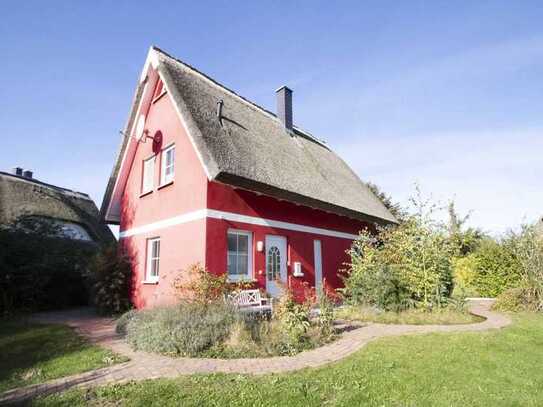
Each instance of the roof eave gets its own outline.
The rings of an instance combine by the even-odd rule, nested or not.
[[[360,221],[385,226],[399,223],[393,216],[392,219],[385,219],[372,215],[360,212],[325,202],[266,184],[262,183],[225,172],[221,172],[212,180],[234,187],[269,196],[274,198],[317,209],[343,216]]]

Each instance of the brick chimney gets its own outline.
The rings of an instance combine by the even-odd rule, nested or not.
[[[277,102],[277,115],[287,130],[293,130],[293,123],[292,100],[292,90],[286,86],[282,86],[282,87],[276,90]]]

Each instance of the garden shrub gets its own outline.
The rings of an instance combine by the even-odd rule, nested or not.
[[[93,300],[99,312],[103,314],[119,314],[129,309],[131,305],[130,298],[131,276],[131,268],[129,258],[118,251],[116,245],[112,245],[104,248],[94,256],[90,265],[88,277],[90,278],[93,295]]]
[[[378,238],[367,231],[362,231],[350,251],[351,260],[349,272],[344,280],[345,286],[341,291],[347,301],[352,304],[363,304],[375,306],[387,310],[399,310],[415,306],[428,308],[445,305],[452,292],[453,286],[451,257],[452,251],[450,243],[444,230],[423,216],[412,216],[399,226],[381,229]]]
[[[533,303],[530,299],[529,291],[524,287],[515,287],[504,291],[497,297],[495,302],[493,305],[494,310],[510,312],[514,312],[534,310],[536,304]]]
[[[221,342],[229,336],[232,326],[237,318],[236,310],[222,302],[202,304],[195,302],[185,302],[176,306],[156,308],[140,311],[129,320],[126,329],[128,342],[134,349],[176,356],[198,356],[215,345]]]
[[[474,287],[474,283],[477,273],[477,260],[475,254],[471,254],[465,257],[458,257],[453,259],[453,264],[455,284],[462,290],[468,290]]]
[[[134,309],[132,309],[123,314],[117,319],[115,328],[116,332],[117,333],[124,336],[127,334],[127,327],[129,322],[137,315],[138,311]]]
[[[335,335],[334,323],[335,317],[335,309],[333,301],[329,297],[325,292],[321,292],[318,297],[317,304],[319,312],[316,318],[316,325],[318,330],[318,334],[321,340],[325,342],[331,340]]]
[[[524,225],[519,233],[510,233],[508,239],[519,265],[519,271],[521,279],[521,285],[525,290],[525,303],[528,303],[534,309],[539,311],[543,310],[543,237],[534,226],[528,226]]]
[[[247,281],[229,282],[226,273],[219,275],[214,274],[210,272],[199,263],[196,263],[189,266],[186,270],[182,270],[174,280],[172,284],[175,291],[180,300],[198,302],[203,304],[212,303],[223,300],[228,293],[238,290],[246,289],[251,287],[252,283]]]
[[[293,293],[289,290],[284,290],[277,305],[275,306],[273,318],[279,322],[282,331],[285,337],[284,345],[286,354],[293,354],[307,346],[307,333],[310,327],[310,303],[300,303],[295,300]]]
[[[521,280],[519,259],[515,254],[513,245],[510,240],[497,241],[492,239],[485,239],[473,254],[475,266],[475,274],[471,283],[476,289],[481,296],[490,297],[495,297],[507,289],[515,287],[519,285]]]

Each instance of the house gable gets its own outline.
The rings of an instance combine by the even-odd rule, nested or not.
[[[149,137],[154,137],[157,133],[161,133],[162,141],[158,149],[151,138],[146,138],[146,142],[137,142],[134,151],[126,179],[125,187],[121,196],[121,231],[142,226],[157,221],[204,208],[206,204],[206,197],[207,177],[203,169],[186,132],[179,119],[167,90],[154,98],[145,112],[145,129]],[[165,174],[163,169],[166,164],[166,151],[173,149],[174,162],[173,179],[166,182],[164,178]],[[144,162],[150,162],[153,169],[151,191],[143,190]]]
[[[126,126],[122,136],[121,143],[115,165],[108,183],[101,208],[101,216],[107,223],[120,224],[123,212],[126,216],[127,206],[123,204],[123,197],[126,203],[126,189],[128,180],[134,170],[134,164],[140,145],[153,144],[146,135],[152,137],[155,133],[148,127],[152,116],[159,117],[159,120],[166,120],[173,131],[167,134],[174,133],[190,141],[190,148],[198,159],[200,168],[207,178],[207,170],[199,153],[194,147],[194,143],[187,127],[186,118],[182,116],[177,103],[172,103],[170,92],[158,69],[158,62],[156,54],[152,48],[148,54],[136,91]],[[167,146],[171,141],[169,135],[161,141],[162,147]],[[153,127],[159,128],[158,123],[154,123]],[[140,167],[136,165],[141,173]]]
[[[342,160],[324,144],[305,132],[295,127],[292,132],[287,132],[276,116],[231,91],[200,72],[156,48],[151,48],[139,85],[125,134],[133,137],[125,137],[103,201],[102,214],[107,221],[115,223],[120,220],[120,199],[135,150],[134,133],[136,120],[152,99],[157,88],[157,81],[160,77],[181,123],[208,179],[311,207],[361,220],[387,224],[397,222],[383,204]],[[219,103],[221,107],[221,117],[216,116]]]

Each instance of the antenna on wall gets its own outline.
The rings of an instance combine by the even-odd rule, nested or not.
[[[153,140],[153,150],[155,153],[159,151],[161,147],[163,138],[162,132],[160,130],[156,131],[154,136],[149,136],[149,130],[145,128],[145,115],[141,114],[136,125],[136,127],[133,137],[121,131],[120,132],[124,137],[128,137],[133,138],[139,143],[146,143],[147,138]]]

